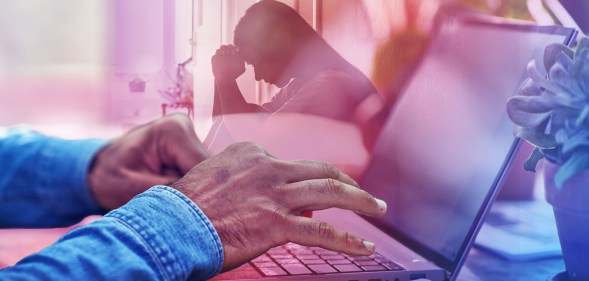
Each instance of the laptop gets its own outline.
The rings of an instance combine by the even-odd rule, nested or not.
[[[314,217],[376,243],[377,253],[368,257],[354,257],[318,248],[289,244],[271,249],[267,253],[232,271],[217,276],[212,280],[336,280],[357,281],[456,280],[482,222],[500,186],[504,174],[520,143],[513,135],[513,128],[505,109],[506,100],[514,94],[525,77],[526,64],[532,59],[541,59],[544,46],[551,43],[569,43],[576,34],[575,30],[561,27],[541,27],[471,15],[445,14],[439,18],[429,49],[403,90],[380,135],[367,168],[360,182],[361,187],[388,204],[388,214],[379,218],[365,217],[349,211],[332,209],[316,212]]]

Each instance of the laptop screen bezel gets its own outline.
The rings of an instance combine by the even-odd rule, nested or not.
[[[384,225],[382,221],[377,218],[364,217],[371,223],[387,233],[389,235],[428,260],[431,261],[448,272],[449,276],[456,276],[460,268],[464,264],[467,255],[481,226],[484,222],[483,219],[490,208],[491,204],[497,195],[503,180],[521,144],[521,140],[514,136],[514,140],[510,149],[502,165],[500,170],[476,215],[464,241],[459,248],[458,253],[454,259],[449,259],[437,251],[413,239],[410,235],[406,235],[399,231],[395,231],[389,226]],[[538,26],[531,22],[518,21],[475,14],[460,12],[446,12],[439,13],[435,21],[435,28],[432,33],[434,39],[437,36],[441,26],[449,21],[459,21],[463,24],[485,26],[494,28],[535,32],[548,34],[563,35],[565,39],[563,44],[570,45],[577,35],[577,31],[573,29],[560,26]],[[404,95],[407,87],[410,83],[411,79],[403,84],[403,89],[400,93],[400,99]],[[419,71],[420,65],[414,68],[413,74]],[[394,106],[388,115],[391,116],[395,111]],[[427,58],[430,49],[422,57]],[[525,66],[522,66],[522,75],[525,71]],[[419,64],[423,64],[422,60]]]

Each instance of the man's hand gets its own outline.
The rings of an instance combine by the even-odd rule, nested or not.
[[[237,48],[232,45],[222,45],[216,52],[211,60],[213,75],[217,81],[230,81],[235,80],[241,75],[245,72],[245,63],[243,59],[237,54]]]
[[[375,248],[373,244],[350,233],[339,230],[324,222],[301,216],[303,210],[318,210],[335,207],[356,211],[370,216],[382,216],[386,211],[386,204],[360,189],[355,181],[327,163],[311,161],[285,161],[277,159],[255,144],[247,143],[240,143],[229,146],[226,150],[193,168],[182,178],[170,185],[186,195],[198,205],[211,221],[222,241],[224,252],[224,271],[234,268],[263,253],[272,247],[290,242],[311,246],[317,246],[354,255],[368,255],[374,252]]]
[[[134,129],[118,138],[98,153],[90,170],[88,177],[89,186],[92,193],[100,206],[108,210],[120,207],[136,195],[155,185],[164,184],[181,177],[197,164],[210,156],[194,132],[192,123],[186,115],[173,114]]]

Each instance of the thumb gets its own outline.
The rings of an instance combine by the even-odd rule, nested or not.
[[[154,186],[159,185],[164,185],[169,183],[178,179],[178,176],[166,176],[158,175],[146,172],[132,171],[128,171],[128,177],[133,180],[130,182],[134,183],[130,188],[130,194],[133,196],[142,192]]]
[[[168,138],[163,144],[167,147],[163,150],[169,155],[165,158],[171,159],[171,163],[167,163],[168,165],[176,167],[180,171],[185,174],[195,166],[211,156],[205,147],[195,135],[191,135],[183,138]]]

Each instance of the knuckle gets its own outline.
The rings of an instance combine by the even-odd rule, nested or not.
[[[320,221],[317,225],[317,236],[322,239],[324,240],[328,240],[332,239],[333,235],[333,230],[330,225],[323,221]]]
[[[239,151],[245,154],[260,154],[264,155],[265,151],[261,146],[255,143],[251,142],[236,142],[238,143],[234,143],[229,146],[228,145],[228,149],[235,150]]]
[[[338,177],[340,172],[339,171],[336,167],[331,164],[326,162],[320,162],[321,167],[329,178],[336,178]]]
[[[269,179],[262,180],[260,183],[260,187],[270,196],[278,202],[282,202],[282,197],[278,192],[278,185],[276,181],[271,178],[267,178]]]
[[[344,245],[345,249],[350,249],[356,246],[355,239],[355,237],[348,232],[346,231],[344,234]]]
[[[283,210],[280,206],[274,205],[276,206],[266,208],[264,217],[268,218],[270,227],[271,225],[271,230],[275,239],[280,241],[274,241],[276,242],[281,242],[285,240],[290,230],[290,224],[288,219]]]
[[[157,127],[162,130],[168,133],[171,133],[183,131],[187,128],[192,127],[192,124],[190,120],[186,115],[179,113],[175,113],[167,116],[161,119],[161,122],[157,122]]]
[[[235,142],[237,143],[233,143],[229,145],[226,149],[229,150],[234,150],[239,149],[244,146],[248,144],[245,142]]]
[[[263,155],[256,154],[254,155],[248,156],[243,158],[242,160],[242,164],[244,167],[251,168],[256,167],[260,169],[259,171],[262,175],[266,172],[270,173],[273,172],[272,165],[272,161],[267,157]]]
[[[330,193],[336,195],[340,195],[343,193],[344,189],[342,185],[337,181],[333,179],[330,178],[325,180],[325,190]]]
[[[247,149],[250,145],[250,143],[248,142],[237,142],[232,144],[231,144],[224,150],[227,152],[233,154],[237,154],[238,157],[244,154],[247,150]]]

